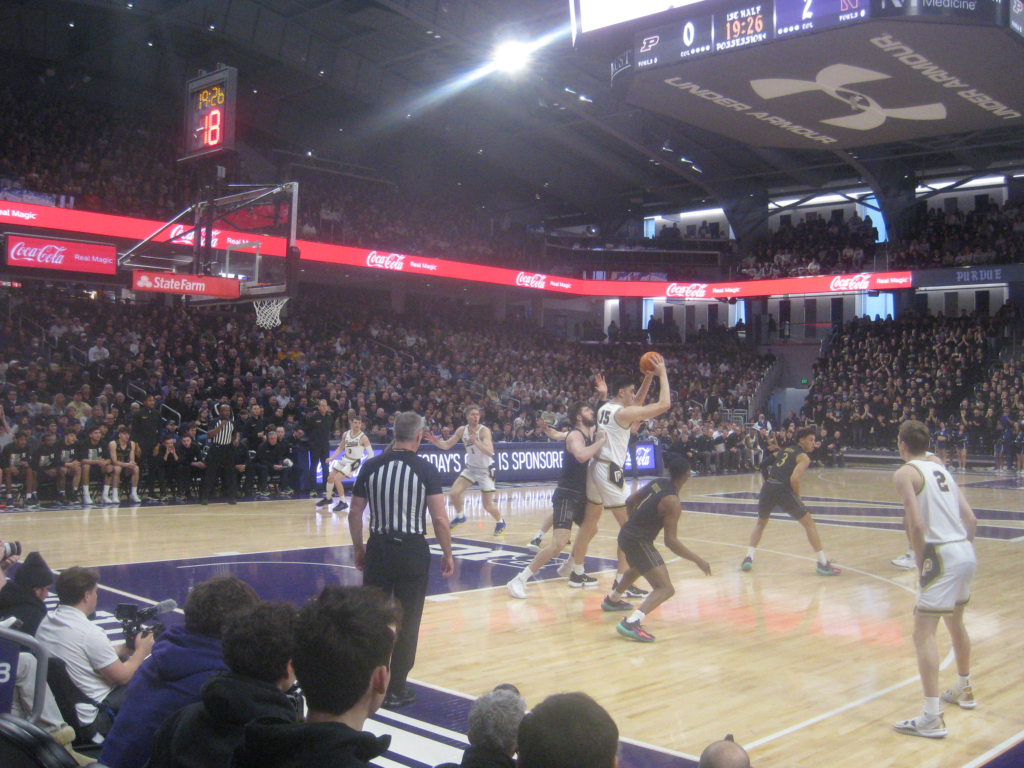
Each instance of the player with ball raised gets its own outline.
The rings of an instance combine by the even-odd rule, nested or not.
[[[599,408],[597,415],[597,428],[607,436],[605,444],[588,465],[586,492],[587,504],[583,523],[580,528],[571,556],[561,568],[572,569],[569,579],[569,587],[595,586],[598,580],[585,574],[584,569],[585,556],[590,542],[596,533],[602,512],[606,509],[612,512],[621,527],[626,521],[626,493],[623,467],[626,458],[631,425],[666,413],[671,408],[671,396],[664,358],[658,352],[647,352],[640,359],[640,368],[645,378],[638,392],[633,378],[627,375],[616,375],[611,378],[609,390],[610,400]],[[659,378],[659,399],[650,405],[643,405],[655,375]],[[629,567],[620,549],[618,574],[615,582]],[[634,587],[625,594],[640,598],[648,593]]]

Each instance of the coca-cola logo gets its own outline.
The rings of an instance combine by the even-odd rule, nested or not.
[[[195,229],[189,226],[187,233],[185,225],[175,225],[170,231],[170,242],[178,244],[191,245],[195,242]],[[215,228],[212,232],[212,239],[211,247],[218,248],[218,242],[222,231]]]
[[[833,278],[829,287],[829,291],[861,291],[870,289],[870,273],[861,273],[861,274],[850,276],[838,276]]]
[[[15,262],[64,265],[66,247],[50,244],[34,248],[28,246],[24,241],[13,243],[9,255],[9,262]]]
[[[518,286],[536,289],[546,289],[546,284],[547,276],[539,273],[528,273],[520,271],[516,277],[515,284]]]
[[[371,251],[368,255],[366,261],[367,266],[370,267],[400,271],[404,270],[404,255],[393,253],[386,254],[375,251]]]
[[[671,283],[666,290],[666,296],[672,298],[686,298],[690,299],[697,298],[705,298],[708,286],[708,284],[692,283],[694,284],[685,284]]]

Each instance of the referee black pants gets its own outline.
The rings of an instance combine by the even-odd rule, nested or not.
[[[429,577],[430,553],[425,537],[421,535],[409,535],[402,537],[394,537],[383,534],[372,534],[367,543],[363,581],[364,585],[378,587],[401,603],[402,613],[401,623],[392,656],[390,691],[399,692],[403,690],[408,676],[415,662],[419,629]]]
[[[309,480],[311,492],[315,492],[320,487],[324,487],[330,471],[328,459],[331,452],[328,444],[320,445],[310,444]],[[322,467],[322,478],[320,486],[317,485],[316,476],[318,467]]]
[[[219,445],[215,444],[210,446],[205,462],[206,466],[200,496],[202,500],[208,500],[216,482],[217,477],[221,476],[225,493],[230,501],[235,501],[237,494],[236,472],[232,463],[233,453],[233,445]]]

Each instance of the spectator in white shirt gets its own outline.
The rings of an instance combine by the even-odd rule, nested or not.
[[[94,346],[89,349],[88,354],[88,358],[90,365],[103,361],[109,358],[110,354],[109,350],[104,347],[104,339],[102,336],[97,338]]]
[[[152,633],[141,633],[135,637],[135,650],[131,653],[124,644],[114,647],[102,629],[87,618],[96,610],[98,599],[98,574],[93,570],[75,566],[63,571],[57,579],[55,589],[60,605],[42,621],[35,636],[52,655],[64,660],[71,680],[80,691],[94,701],[103,704],[103,711],[90,704],[76,704],[77,714],[87,736],[97,733],[105,735],[113,725],[113,718],[108,709],[115,714],[124,698],[127,684],[153,647],[154,639]]]

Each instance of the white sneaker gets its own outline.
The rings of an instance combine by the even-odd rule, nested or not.
[[[130,496],[130,501],[133,503],[141,503],[141,499],[138,495],[135,489],[132,489]]]
[[[893,727],[900,733],[936,739],[943,738],[948,734],[941,714],[930,719],[923,715],[895,723]]]
[[[948,703],[956,704],[965,709],[972,709],[976,707],[976,703],[971,686],[962,687],[954,686],[941,694],[941,700]]]
[[[83,504],[88,505],[92,505],[93,503],[89,490],[83,490]]]
[[[116,505],[120,503],[119,494],[117,488],[111,491],[111,496],[110,500],[111,504]]]
[[[536,554],[541,551],[541,545],[542,539],[541,537],[537,537],[530,542],[526,547],[529,552]]]
[[[524,583],[521,578],[517,576],[509,581],[506,586],[511,596],[518,599],[526,599],[527,597]]]
[[[570,556],[558,567],[557,572],[558,576],[563,577],[567,577],[573,571],[574,559]]]
[[[101,504],[110,504],[111,502],[109,489],[105,488],[101,494]]]
[[[911,552],[907,552],[890,562],[895,566],[904,569],[912,569],[916,568],[916,556]]]

